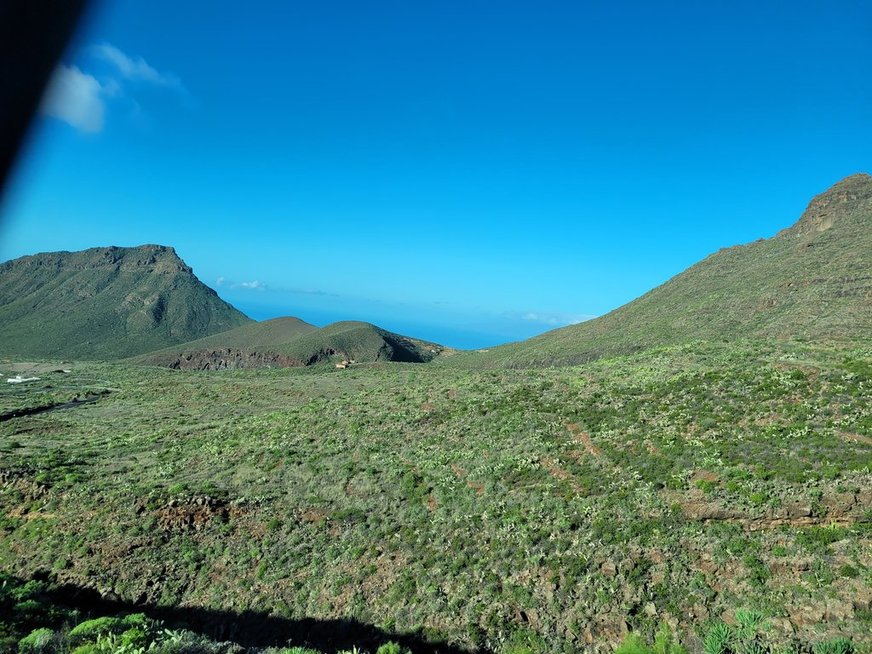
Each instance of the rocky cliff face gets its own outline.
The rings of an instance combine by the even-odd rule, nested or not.
[[[779,236],[792,236],[799,237],[826,231],[840,221],[847,220],[851,214],[860,211],[872,201],[872,176],[862,173],[845,178],[836,184],[824,193],[814,197],[801,217],[793,226],[781,232]]]
[[[328,358],[332,352],[314,354],[309,359],[304,360],[272,352],[252,352],[228,348],[188,352],[179,355],[167,364],[168,368],[183,370],[225,370],[259,368],[278,368],[299,367],[313,364]]]

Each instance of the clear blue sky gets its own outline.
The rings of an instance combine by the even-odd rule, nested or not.
[[[456,346],[479,347],[520,338],[608,311],[643,293],[718,248],[771,235],[795,221],[811,197],[848,174],[872,168],[872,3],[858,2],[581,2],[574,0],[433,0],[274,2],[114,0],[98,7],[64,62],[3,207],[0,260],[45,250],[151,243],[172,244],[203,280],[256,319],[291,314],[320,324],[351,317]]]

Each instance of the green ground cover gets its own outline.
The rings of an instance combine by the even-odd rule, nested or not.
[[[73,364],[71,374],[46,372],[40,382],[0,387],[1,411],[68,401],[99,389],[106,393],[88,405],[0,421],[0,570],[24,580],[37,576],[94,590],[135,607],[190,607],[288,620],[354,620],[390,634],[414,634],[422,641],[499,652],[611,651],[633,633],[639,647],[655,647],[656,632],[666,624],[689,651],[709,651],[713,624],[739,631],[744,615],[761,615],[753,646],[778,651],[819,649],[834,641],[868,652],[872,639],[872,349],[745,340],[734,344],[693,343],[562,369],[473,371],[439,365],[386,364],[356,367],[190,372],[111,364]]]

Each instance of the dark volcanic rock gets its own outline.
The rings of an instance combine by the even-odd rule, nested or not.
[[[304,361],[280,354],[268,352],[252,352],[228,348],[212,350],[189,352],[179,355],[168,367],[181,370],[218,370],[260,368],[284,368],[310,365],[315,361]]]

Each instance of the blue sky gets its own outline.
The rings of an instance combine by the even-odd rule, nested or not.
[[[321,325],[337,319],[361,319],[457,347],[480,347],[517,339],[609,311],[648,290],[718,248],[769,236],[797,219],[810,197],[847,175],[872,169],[872,6],[867,2],[592,2],[533,0],[255,2],[110,0],[98,7],[64,60],[2,208],[0,260],[40,251],[149,243],[172,244],[203,280],[256,319],[292,314]]]

